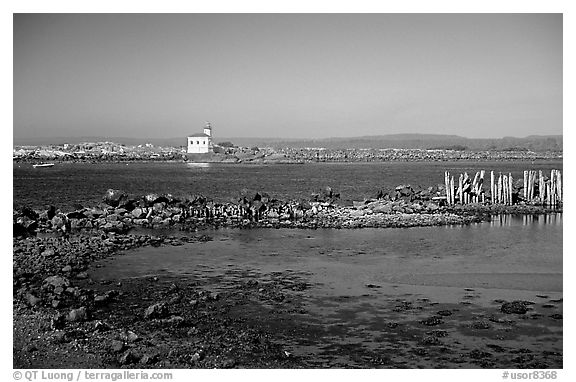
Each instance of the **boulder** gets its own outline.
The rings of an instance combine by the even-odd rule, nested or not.
[[[511,301],[513,302],[508,302],[504,303],[501,307],[501,311],[504,313],[509,314],[525,314],[528,310],[528,306],[527,308],[528,303],[524,301]]]
[[[121,202],[127,198],[127,196],[123,191],[111,189],[108,189],[103,198],[104,203],[105,203],[113,207],[118,207]]]
[[[73,322],[79,322],[87,320],[88,316],[88,312],[86,307],[82,307],[80,308],[71,310],[67,316],[67,320]]]
[[[158,303],[150,306],[145,310],[144,314],[144,318],[148,319],[161,318],[168,316],[169,312],[167,306],[163,303]]]
[[[39,214],[35,211],[29,207],[23,207],[21,212],[22,216],[24,216],[32,220],[36,220],[39,218]]]
[[[146,213],[140,208],[134,208],[131,213],[134,218],[137,219],[141,219],[145,217],[146,215]]]
[[[55,215],[51,220],[51,223],[53,228],[61,229],[61,228],[65,227],[66,224],[68,220],[67,216],[63,214],[57,214],[59,215]]]
[[[53,288],[61,287],[65,289],[70,285],[70,283],[68,279],[60,276],[55,275],[49,277],[44,280],[43,284],[43,288]]]

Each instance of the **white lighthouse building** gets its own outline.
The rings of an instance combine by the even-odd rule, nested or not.
[[[203,131],[203,133],[199,133],[187,136],[187,153],[208,153],[212,151],[212,130],[210,122],[207,121]]]

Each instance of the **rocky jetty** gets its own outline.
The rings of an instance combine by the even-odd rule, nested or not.
[[[214,145],[213,152],[206,154],[187,154],[183,147],[155,146],[151,144],[137,145],[127,145],[110,142],[85,142],[87,143],[38,146],[16,146],[13,150],[13,160],[18,163],[35,163],[48,161],[61,162],[94,162],[176,161],[231,163],[299,163],[322,162],[387,162],[442,161],[512,161],[561,160],[563,156],[562,151],[496,150],[412,149],[391,148],[387,149],[336,149],[320,147],[316,148],[264,147],[242,147],[231,144]]]
[[[375,198],[357,202],[352,206],[342,206],[338,204],[339,194],[329,187],[307,200],[281,201],[264,192],[241,196],[234,202],[222,203],[213,201],[201,195],[190,198],[181,198],[168,194],[151,193],[135,199],[123,191],[109,189],[100,204],[90,207],[79,206],[75,211],[63,212],[52,205],[40,212],[27,207],[13,213],[13,236],[34,235],[38,233],[53,232],[64,234],[95,231],[125,233],[134,227],[155,228],[172,228],[189,231],[194,231],[205,228],[231,227],[248,228],[262,227],[267,228],[322,228],[403,227],[462,224],[488,219],[491,215],[503,213],[530,213],[535,214],[557,211],[534,205],[523,204],[510,206],[483,204],[454,205],[446,206],[442,197],[443,190],[441,186],[415,190],[409,185],[400,185],[390,192],[379,191]]]

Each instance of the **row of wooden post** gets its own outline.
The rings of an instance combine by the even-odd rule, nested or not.
[[[562,202],[562,176],[560,171],[553,169],[550,174],[550,178],[546,179],[541,171],[530,170],[524,171],[523,196],[523,201],[529,203],[536,203],[554,207]],[[457,188],[453,176],[447,171],[445,171],[445,178],[446,200],[448,205],[455,205],[457,200],[459,204],[480,203],[486,203],[486,197],[483,186],[485,171],[481,170],[475,174],[474,178],[470,178],[467,173],[461,174],[458,179]],[[514,180],[511,173],[505,174],[499,173],[497,177],[492,170],[490,173],[490,200],[492,204],[513,205],[519,201],[520,195],[514,195]]]
[[[524,171],[524,184],[523,197],[525,201],[533,203],[534,202],[551,206],[555,206],[562,202],[562,175],[560,171],[555,169],[551,171],[549,179],[545,178],[541,170],[537,172],[534,170]]]

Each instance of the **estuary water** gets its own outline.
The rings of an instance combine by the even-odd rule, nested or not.
[[[548,174],[552,168],[562,170],[562,161],[518,162],[395,162],[373,163],[322,163],[300,164],[212,164],[173,162],[149,163],[59,163],[51,168],[34,168],[28,163],[13,164],[13,207],[19,208],[25,205],[40,209],[49,203],[64,210],[73,209],[73,204],[89,205],[99,202],[108,188],[120,189],[136,197],[152,192],[161,193],[170,193],[176,196],[205,195],[217,201],[236,200],[242,192],[265,192],[279,199],[309,198],[312,193],[321,191],[328,186],[340,193],[341,204],[350,205],[354,201],[359,201],[375,196],[380,189],[389,190],[400,184],[409,184],[415,187],[427,187],[443,183],[445,170],[457,175],[466,171],[471,175],[480,170],[500,172],[506,173],[511,172],[515,179],[520,179],[524,170],[542,170]]]
[[[359,295],[365,292],[366,285],[381,286],[395,284],[403,284],[433,287],[439,286],[555,292],[562,292],[562,213],[543,216],[524,216],[504,215],[496,218],[491,222],[477,223],[465,226],[421,227],[402,229],[370,229],[348,230],[322,229],[312,230],[270,229],[222,229],[205,232],[214,240],[202,243],[193,243],[178,247],[140,248],[114,259],[109,267],[97,272],[94,276],[115,279],[150,276],[164,273],[172,276],[201,278],[224,276],[228,271],[269,273],[291,271],[306,273],[321,295]]]

